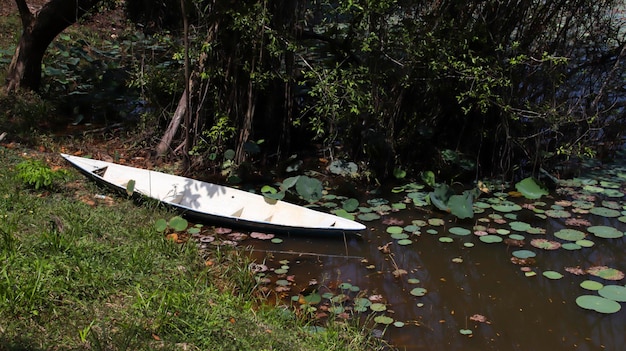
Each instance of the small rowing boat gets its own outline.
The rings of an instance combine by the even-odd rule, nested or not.
[[[155,199],[181,212],[181,213],[206,222],[256,231],[276,233],[325,234],[360,231],[367,228],[360,223],[344,218],[286,202],[268,199],[261,195],[233,188],[174,175],[97,160],[64,154],[60,154],[63,158],[88,177],[103,185],[109,186],[119,191],[136,193],[146,197]]]

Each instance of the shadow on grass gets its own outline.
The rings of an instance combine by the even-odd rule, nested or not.
[[[13,339],[9,340],[3,337],[0,337],[0,351],[39,351],[44,349],[34,346],[32,342],[26,339],[22,338]]]

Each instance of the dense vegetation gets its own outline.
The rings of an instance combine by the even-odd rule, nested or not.
[[[151,144],[162,155],[174,150],[193,161],[189,165],[221,166],[226,149],[236,150],[234,163],[240,170],[261,159],[276,164],[297,152],[316,150],[328,157],[354,160],[362,166],[360,174],[369,179],[384,179],[395,169],[436,171],[443,177],[472,179],[497,174],[505,177],[538,172],[540,166],[555,172],[565,162],[581,156],[606,156],[623,141],[623,71],[619,67],[624,58],[624,32],[620,30],[623,2],[614,0],[540,1],[445,1],[429,2],[412,0],[294,1],[270,0],[243,2],[193,0],[184,2],[133,2],[124,12],[142,31],[117,31],[96,42],[66,35],[58,38],[48,56],[56,58],[44,68],[43,96],[61,96],[66,110],[81,116],[86,107],[112,105],[113,92],[121,93],[107,119],[119,112],[141,114],[141,128],[162,139]]]

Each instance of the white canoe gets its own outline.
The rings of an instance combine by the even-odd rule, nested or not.
[[[282,201],[267,200],[264,196],[241,190],[174,175],[97,160],[69,155],[60,154],[64,158],[85,175],[99,183],[110,186],[120,191],[127,191],[129,182],[134,181],[134,192],[159,201],[197,219],[217,224],[242,228],[250,230],[266,232],[317,234],[325,234],[360,231],[367,228],[360,223],[337,216]]]

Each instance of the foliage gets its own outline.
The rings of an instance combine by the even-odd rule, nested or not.
[[[17,178],[24,183],[37,189],[44,188],[49,188],[53,186],[55,182],[65,179],[67,175],[67,171],[63,170],[64,169],[53,170],[46,164],[43,161],[35,159],[31,159],[20,162],[16,167],[17,172],[18,170]]]

